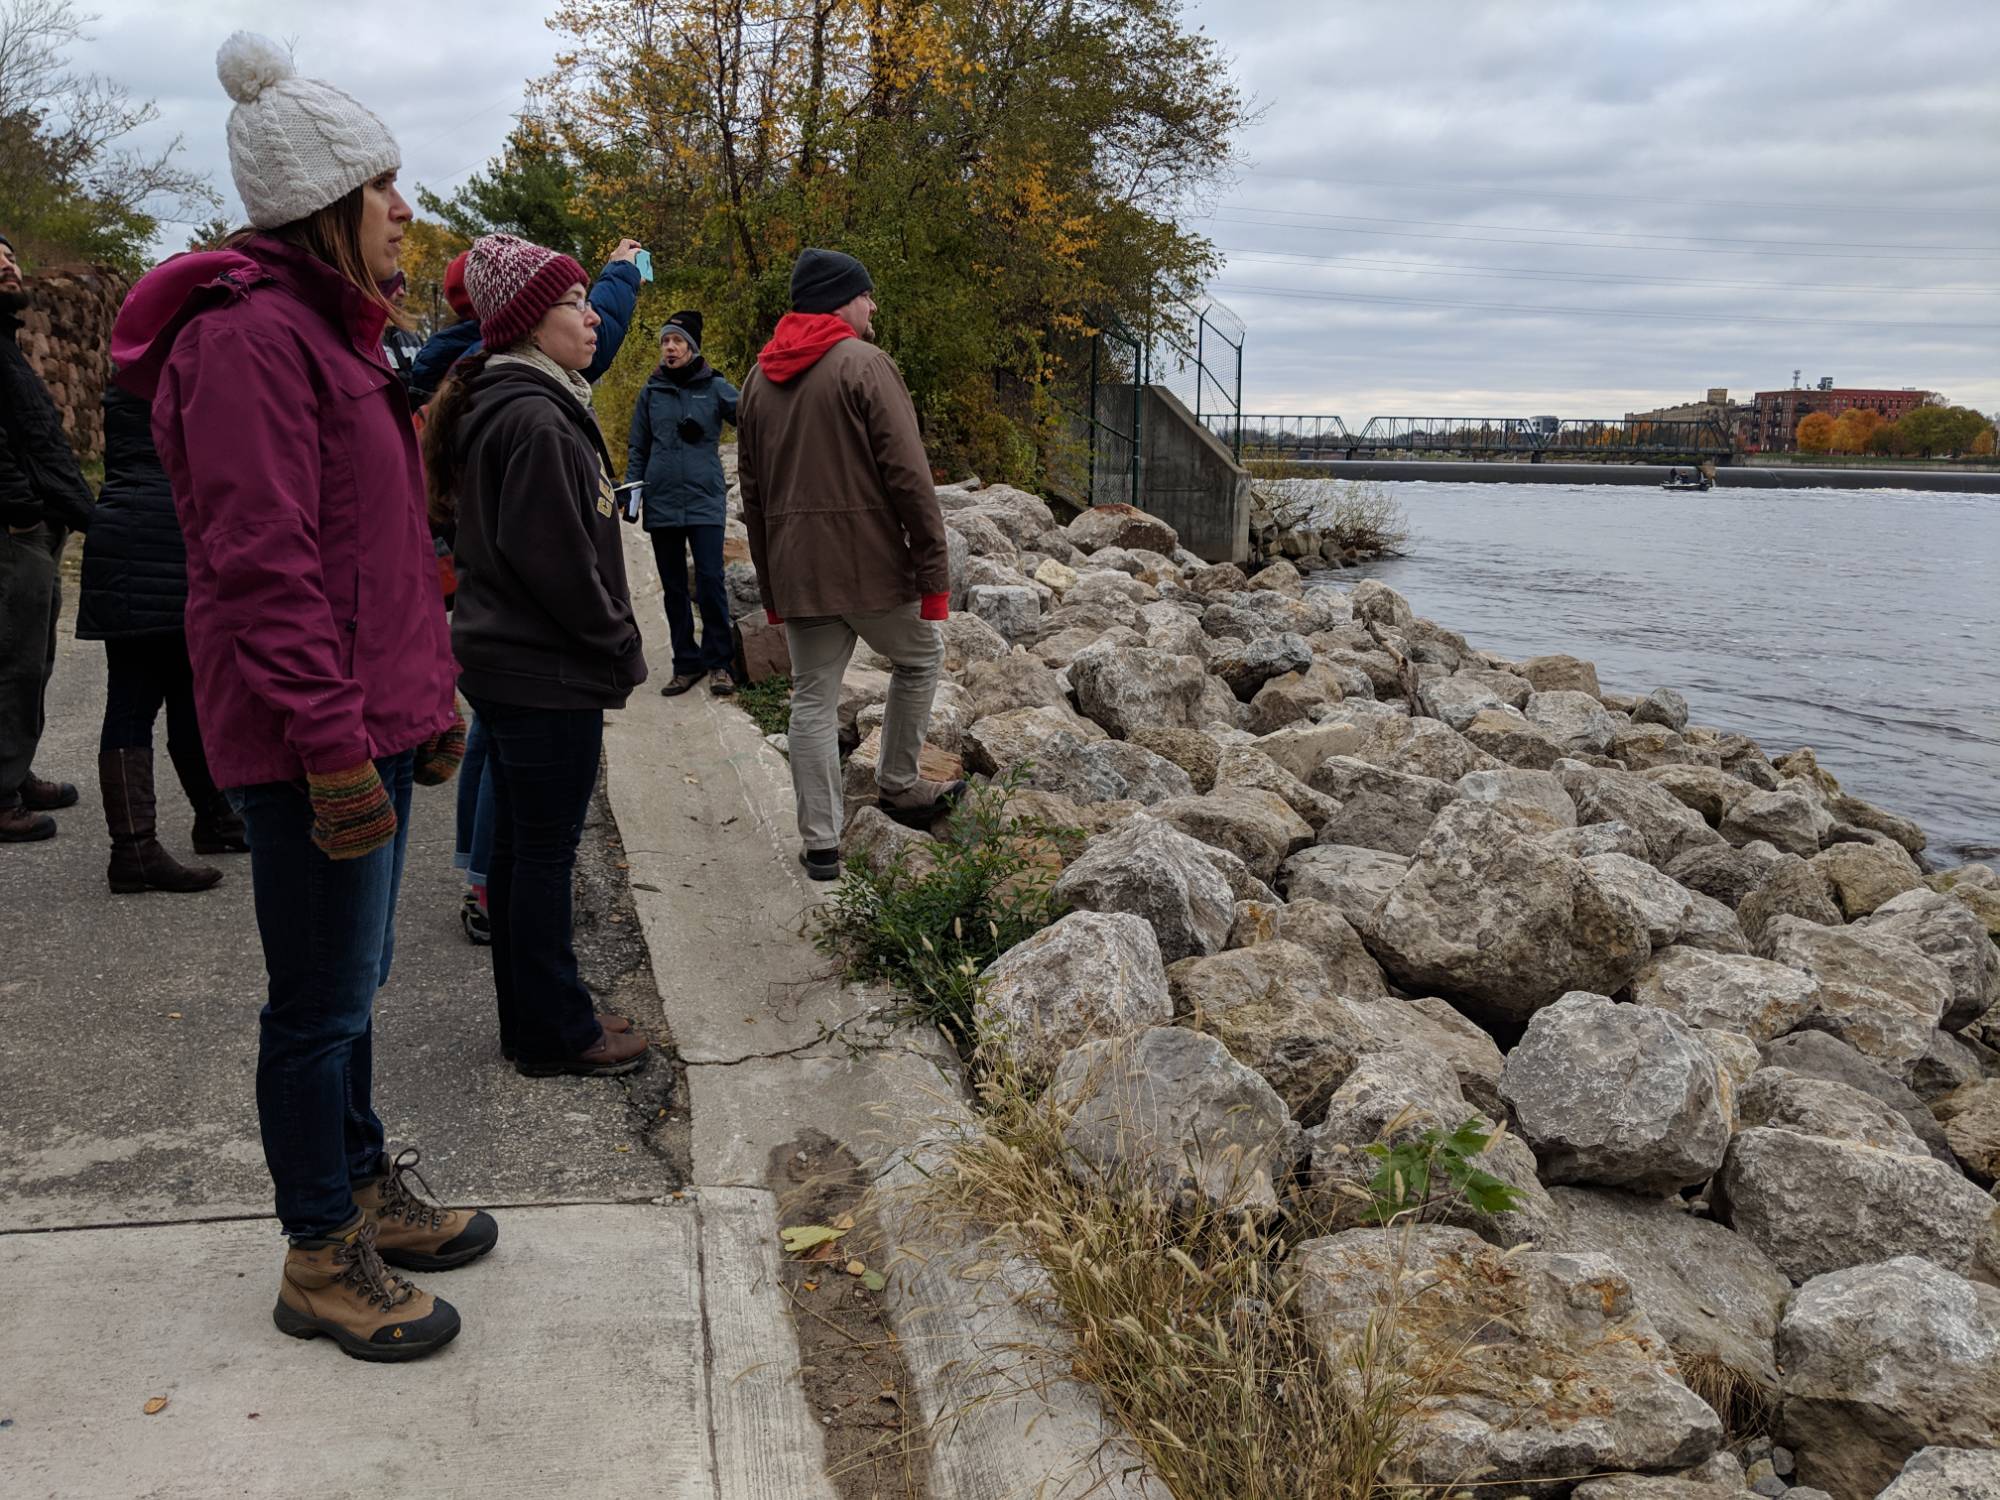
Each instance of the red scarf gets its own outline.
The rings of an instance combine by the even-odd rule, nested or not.
[[[857,335],[848,324],[834,314],[805,314],[793,312],[781,317],[771,339],[759,353],[758,364],[766,378],[776,383],[785,383],[804,373],[840,342]]]

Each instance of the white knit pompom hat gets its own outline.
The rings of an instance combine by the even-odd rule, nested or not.
[[[400,150],[380,119],[349,96],[328,84],[299,77],[288,51],[267,37],[238,31],[223,44],[217,55],[218,77],[236,104],[229,117],[227,135],[232,175],[253,227],[272,229],[307,217],[382,174],[401,168]]]

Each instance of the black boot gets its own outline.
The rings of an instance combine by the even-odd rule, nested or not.
[[[150,890],[194,892],[212,888],[223,878],[220,871],[206,866],[182,866],[157,842],[152,750],[127,749],[103,752],[99,759],[100,778],[112,852],[106,878],[113,893],[135,893]]]
[[[198,811],[193,826],[191,840],[196,854],[249,853],[244,825],[225,797],[219,791],[207,808]]]

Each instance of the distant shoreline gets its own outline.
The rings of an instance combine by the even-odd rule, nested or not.
[[[1606,484],[1657,488],[1666,479],[1668,465],[1399,460],[1285,459],[1286,470],[1301,477],[1504,484]],[[2000,472],[1783,467],[1719,467],[1714,477],[1717,489],[1833,488],[1838,489],[1895,489],[2000,495]]]

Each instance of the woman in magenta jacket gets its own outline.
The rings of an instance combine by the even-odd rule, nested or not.
[[[187,635],[204,744],[216,782],[228,790],[248,829],[255,903],[269,980],[256,1078],[260,1125],[280,1218],[291,1240],[273,1320],[293,1336],[327,1335],[361,1359],[407,1359],[434,1351],[458,1332],[457,1312],[386,1267],[443,1270],[485,1253],[498,1235],[491,1217],[422,1203],[408,1179],[412,1153],[390,1164],[371,1098],[372,1001],[389,968],[413,783],[448,780],[462,751],[453,664],[423,503],[421,470],[406,396],[381,354],[383,329],[396,314],[384,294],[411,211],[394,186],[400,154],[380,120],[335,88],[296,76],[282,48],[239,32],[220,51],[219,73],[237,103],[227,127],[232,169],[252,226],[220,253],[176,257],[140,281],[120,312],[112,343],[120,384],[152,401],[154,438],[171,483],[188,553]]]

